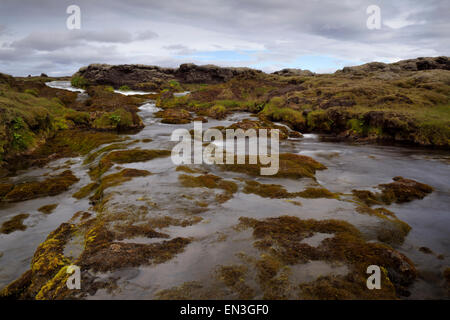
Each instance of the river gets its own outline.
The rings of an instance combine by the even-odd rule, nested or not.
[[[355,204],[348,200],[352,189],[371,189],[380,183],[389,183],[394,176],[401,176],[431,185],[436,190],[423,199],[401,204],[393,204],[386,207],[413,228],[402,245],[394,247],[413,261],[421,275],[410,288],[412,299],[444,298],[441,271],[450,264],[450,152],[424,149],[339,142],[327,142],[320,135],[306,134],[301,138],[292,138],[280,141],[280,150],[309,156],[328,166],[327,170],[316,172],[317,182],[310,179],[291,180],[263,177],[257,178],[257,182],[281,184],[289,191],[298,191],[311,186],[322,186],[333,192],[343,193],[342,199],[300,199],[302,206],[295,205],[283,199],[269,199],[239,192],[230,200],[222,204],[212,205],[200,212],[193,212],[190,197],[200,197],[207,200],[212,194],[205,192],[199,195],[198,190],[180,187],[174,164],[167,158],[121,165],[121,167],[148,170],[153,175],[143,178],[137,178],[112,189],[116,208],[145,203],[141,198],[158,205],[150,208],[151,216],[161,216],[169,213],[175,217],[188,217],[194,214],[203,218],[203,222],[186,227],[171,226],[163,230],[172,237],[188,237],[196,239],[184,251],[165,263],[121,270],[114,273],[119,278],[117,282],[119,289],[112,294],[100,289],[92,298],[118,298],[153,299],[158,291],[193,281],[212,285],[211,273],[217,265],[228,265],[239,262],[238,252],[254,253],[251,232],[237,232],[234,227],[241,216],[263,218],[290,215],[305,219],[338,219],[348,221],[357,227],[370,238],[379,218],[355,213]],[[69,168],[81,180],[67,191],[54,197],[41,198],[17,203],[2,204],[0,208],[0,224],[20,213],[27,213],[31,216],[26,220],[27,230],[0,235],[0,288],[11,282],[28,269],[35,250],[51,231],[70,219],[74,213],[81,210],[93,212],[87,199],[78,200],[72,197],[73,193],[89,183],[88,165],[83,165],[83,157],[56,160],[41,168],[31,168],[18,173],[12,180],[16,182],[45,177],[49,173],[57,173]],[[152,115],[158,110],[153,102],[149,101],[141,106],[139,113],[146,127],[137,134],[126,136],[140,141],[128,148],[159,149],[171,149],[175,143],[169,139],[173,130],[180,128],[192,129],[194,124],[178,125],[163,124]],[[343,274],[347,272],[345,266],[335,266],[319,262],[312,262],[292,269],[292,278],[299,282],[310,281],[322,274]],[[221,121],[212,119],[202,125],[204,129],[217,126],[227,126],[253,115],[246,113],[236,113]],[[241,175],[219,170],[214,166],[203,165],[204,170],[229,180]],[[51,203],[60,204],[50,216],[42,213],[36,209]],[[65,82],[53,82],[48,86],[69,90],[77,90]],[[430,248],[436,255],[423,253],[418,249],[424,246]],[[133,242],[149,243],[155,239],[137,238]],[[308,240],[319,242],[324,238],[320,234]],[[437,259],[438,254],[444,255],[443,259]]]

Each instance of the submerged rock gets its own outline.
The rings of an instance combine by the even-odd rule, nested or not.
[[[4,196],[1,200],[7,202],[15,202],[28,200],[41,197],[50,196],[54,196],[68,190],[70,186],[74,184],[80,180],[69,170],[66,170],[60,174],[47,179],[43,181],[39,181],[19,184],[15,185],[13,189]]]
[[[20,214],[15,216],[9,220],[3,223],[0,229],[0,233],[7,234],[9,234],[13,232],[18,230],[22,231],[26,230],[27,227],[23,224],[23,221],[29,217],[29,214]]]
[[[353,195],[358,199],[362,201],[368,206],[380,204],[384,203],[389,205],[393,202],[400,203],[409,202],[418,199],[422,199],[434,190],[431,186],[409,179],[398,176],[393,178],[394,182],[387,184],[381,184],[377,187],[381,189],[381,193],[376,193],[366,190],[352,190]]]

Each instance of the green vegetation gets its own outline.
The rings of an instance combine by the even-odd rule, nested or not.
[[[95,119],[92,125],[94,129],[101,130],[116,130],[121,131],[126,130],[133,126],[133,115],[129,112],[124,109],[120,108],[112,112],[107,112],[103,114],[99,117]]]
[[[87,80],[84,78],[80,76],[73,76],[71,80],[71,85],[74,87],[79,88],[86,89],[89,84]]]
[[[120,87],[119,90],[122,91],[126,92],[127,91],[131,91],[130,87],[126,85],[124,85]]]
[[[306,121],[301,112],[284,106],[284,101],[280,97],[276,97],[271,99],[271,101],[264,108],[261,112],[261,114],[267,117],[273,121],[279,121],[284,122],[292,126],[292,128],[299,130],[303,130],[306,125]]]

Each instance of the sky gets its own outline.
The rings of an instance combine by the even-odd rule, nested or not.
[[[416,57],[450,55],[450,0],[340,0],[159,0],[0,0],[0,72],[20,76],[46,74],[53,76],[71,75],[81,67],[94,63],[121,64],[141,64],[176,67],[183,63],[214,64],[221,66],[244,66],[271,72],[285,68],[307,69],[319,73],[333,72],[344,67],[375,61],[388,63]],[[68,29],[66,21],[72,15],[67,13],[69,5],[77,5],[80,9],[80,29]],[[368,28],[367,20],[373,21],[373,11],[367,12],[368,7],[375,5],[380,9],[380,28]]]

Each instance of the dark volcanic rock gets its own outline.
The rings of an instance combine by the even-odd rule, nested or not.
[[[81,68],[76,74],[78,76],[82,76],[92,84],[103,85],[110,85],[116,88],[126,85],[132,87],[138,83],[152,83],[156,87],[163,82],[175,79],[174,78],[174,69],[166,68],[161,68],[157,66],[135,65],[118,65],[94,64],[89,65],[89,66]]]
[[[416,71],[437,69],[450,70],[450,58],[443,56],[439,57],[420,57],[416,59],[411,59],[399,61],[395,63],[388,64],[379,62],[373,62],[365,64],[358,66],[349,67],[345,67],[341,70],[339,70],[335,73],[343,73],[358,74],[363,75],[372,72],[387,72],[398,73],[406,71]]]
[[[286,68],[281,70],[273,72],[273,74],[284,76],[313,76],[314,74],[314,73],[308,70],[296,69],[290,68]]]
[[[75,74],[83,77],[93,84],[102,85],[110,85],[116,88],[125,85],[134,88],[157,88],[162,84],[171,80],[175,80],[184,83],[205,83],[209,84],[225,82],[235,77],[239,76],[252,77],[261,72],[261,71],[248,68],[232,68],[230,67],[224,68],[213,65],[206,65],[200,66],[193,64],[182,64],[178,69],[168,68],[162,68],[157,66],[137,65],[117,65],[93,64],[82,68]]]
[[[246,68],[238,68],[228,67],[224,68],[213,65],[206,65],[198,66],[194,64],[190,63],[191,64],[183,64],[176,70],[175,74],[177,78],[180,82],[191,83],[218,83],[225,82],[235,77],[240,76],[251,77],[256,75],[262,71]]]

